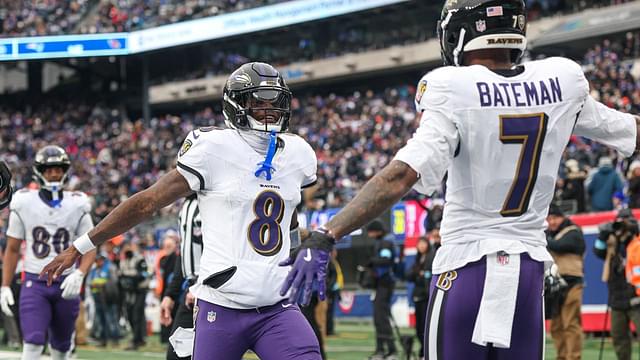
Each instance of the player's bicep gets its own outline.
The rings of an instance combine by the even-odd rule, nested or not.
[[[594,100],[591,96],[587,96],[585,103],[577,117],[574,130],[574,134],[586,137],[612,147],[619,151],[625,156],[630,156],[637,147],[637,141],[638,125],[636,120],[633,115],[620,112],[610,108]]]
[[[169,205],[181,198],[189,195],[193,192],[188,182],[182,174],[175,169],[160,178],[157,182],[145,191],[147,197],[154,200],[159,205],[156,207],[161,208]]]
[[[10,236],[8,236],[6,245],[5,254],[19,254],[20,252],[21,244],[23,240],[21,239]]]

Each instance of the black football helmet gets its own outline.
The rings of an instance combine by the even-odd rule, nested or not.
[[[39,184],[41,189],[51,192],[55,200],[57,194],[62,191],[63,186],[67,180],[68,173],[71,163],[68,155],[64,149],[58,146],[53,145],[49,145],[42,148],[36,153],[33,168],[33,176],[35,181]],[[61,167],[64,173],[60,181],[51,182],[45,178],[44,173],[48,167]]]
[[[526,6],[524,0],[447,0],[444,6],[437,27],[443,61],[445,65],[459,66],[463,64],[464,52],[483,49],[512,49],[512,62],[517,63],[527,47],[526,30]]]
[[[223,92],[223,112],[226,125],[231,128],[241,130],[253,130],[267,132],[284,132],[288,130],[291,113],[291,101],[292,95],[283,78],[275,68],[266,63],[252,62],[243,65],[232,73],[226,82]],[[260,112],[264,118],[259,119]]]

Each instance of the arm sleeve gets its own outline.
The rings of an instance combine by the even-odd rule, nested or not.
[[[199,191],[207,189],[211,184],[207,184],[207,179],[210,179],[209,158],[206,145],[205,136],[210,136],[210,133],[205,134],[201,133],[197,130],[193,130],[184,141],[179,152],[177,162],[177,170],[187,181],[191,189],[195,191]]]
[[[177,259],[176,259],[173,271],[173,275],[170,281],[165,290],[164,296],[170,297],[174,302],[178,302],[181,293],[182,287],[182,283],[184,282],[184,278],[182,272],[181,262],[182,260],[179,255]]]
[[[426,87],[418,105],[418,111],[422,111],[420,126],[404,147],[398,151],[394,159],[404,162],[419,174],[419,180],[413,187],[418,191],[428,195],[439,189],[445,174],[453,158],[459,142],[459,133],[457,128],[450,116],[450,104],[446,82],[441,79],[432,80],[428,74],[421,82],[426,82]]]
[[[6,233],[6,236],[24,240],[26,238],[25,229],[25,225],[22,218],[20,216],[17,207],[16,198],[15,196],[10,205],[10,212],[8,226]]]
[[[614,148],[626,157],[631,156],[635,150],[636,144],[637,128],[634,116],[614,110],[595,100],[591,96],[587,95],[584,105],[581,111],[578,115],[574,130],[574,134],[592,139]]]

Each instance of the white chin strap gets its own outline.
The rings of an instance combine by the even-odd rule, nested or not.
[[[460,31],[458,44],[454,50],[453,52],[454,58],[454,62],[455,66],[461,66],[459,58],[461,53],[463,50],[463,46],[466,33],[466,31],[463,27]]]

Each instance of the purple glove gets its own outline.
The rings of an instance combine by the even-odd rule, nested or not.
[[[329,261],[329,257],[334,245],[335,241],[331,236],[319,231],[313,231],[310,236],[298,249],[294,250],[287,260],[278,264],[281,266],[288,266],[293,265],[280,291],[280,295],[283,296],[291,289],[288,302],[292,303],[299,302],[302,306],[306,305],[310,302],[312,291],[317,288],[319,300],[324,300],[326,296],[326,281],[327,265]]]

